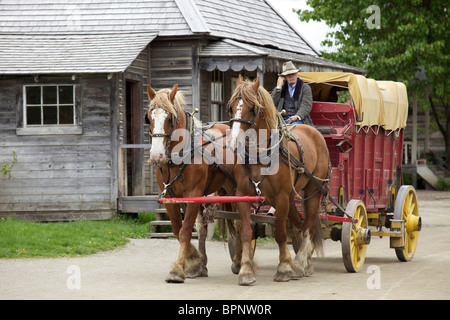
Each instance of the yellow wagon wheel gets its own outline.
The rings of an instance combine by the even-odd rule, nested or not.
[[[413,186],[402,185],[399,190],[396,198],[394,210],[394,219],[399,220],[405,220],[405,229],[404,248],[395,248],[395,250],[397,257],[400,261],[410,261],[413,257],[416,249],[418,237],[418,232],[421,228],[421,219],[419,216],[418,197]]]
[[[347,205],[346,210],[345,210],[348,215],[355,219],[356,223],[348,222],[343,222],[342,227],[342,233],[341,237],[343,261],[346,269],[349,272],[359,272],[363,265],[365,260],[367,246],[370,242],[370,231],[368,228],[368,222],[367,213],[364,204],[361,200],[351,200]]]

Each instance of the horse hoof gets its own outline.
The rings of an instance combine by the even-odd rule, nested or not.
[[[206,267],[202,267],[202,269],[199,275],[197,276],[200,277],[208,277],[208,269]]]
[[[233,274],[239,274],[240,269],[240,265],[238,264],[232,263],[231,268]]]
[[[305,276],[304,273],[303,269],[296,263],[294,263],[293,266],[293,270],[292,279],[299,279]]]
[[[274,281],[279,282],[287,282],[292,278],[292,274],[290,272],[280,273],[282,272],[277,272],[274,277]]]
[[[185,278],[182,276],[178,274],[174,273],[171,272],[167,277],[165,280],[168,283],[184,283]]]
[[[241,275],[239,276],[239,280],[238,284],[241,286],[247,286],[252,285],[255,281],[256,283],[256,277],[254,275],[250,274],[245,274],[247,275]]]
[[[186,264],[186,268],[184,270],[185,273],[187,278],[195,278],[201,275],[203,270],[203,266],[201,262],[199,260],[191,259],[193,260],[188,260]]]
[[[187,270],[185,271],[186,275],[186,278],[195,278],[201,276],[202,276],[202,269],[200,268],[196,268],[198,269],[193,269]]]

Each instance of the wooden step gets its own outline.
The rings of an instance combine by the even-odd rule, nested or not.
[[[158,232],[154,233],[149,233],[149,237],[152,238],[166,238],[175,237],[175,235],[171,232]]]
[[[175,238],[175,235],[171,232],[157,232],[155,233],[150,233],[147,235],[151,238]],[[194,239],[198,238],[198,234],[197,232],[193,232],[192,234],[192,238]]]
[[[150,222],[150,226],[171,226],[171,221],[169,220],[155,220]]]

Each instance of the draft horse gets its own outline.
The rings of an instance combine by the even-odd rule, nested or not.
[[[322,239],[319,215],[321,194],[318,189],[317,180],[322,184],[329,178],[329,155],[326,143],[322,135],[312,126],[304,125],[286,126],[281,120],[270,95],[260,84],[259,77],[254,81],[245,81],[239,76],[236,89],[229,102],[232,127],[232,133],[227,144],[231,149],[236,150],[242,161],[234,169],[237,184],[236,195],[265,195],[265,203],[276,209],[276,219],[274,236],[279,248],[279,263],[274,281],[285,281],[313,274],[311,259],[314,248],[319,252],[322,248]],[[251,248],[252,232],[250,225],[250,203],[235,203],[240,215],[241,225],[240,234],[242,251],[237,253],[233,259],[232,271],[239,273],[239,285],[249,285],[256,281],[255,270]],[[279,152],[276,158],[280,162],[270,168],[270,164],[263,164],[258,161],[249,161],[248,151],[252,142],[246,142],[245,137],[250,129],[255,130],[257,149],[273,152]],[[293,226],[299,241],[298,250],[293,262],[287,246],[287,234],[286,230],[287,218]],[[304,216],[303,220],[295,206],[294,195],[299,195],[303,193],[302,210]],[[278,144],[270,144],[271,138],[270,132],[278,133]],[[245,152],[239,152],[239,143],[243,143]],[[260,150],[256,156],[261,157]]]
[[[197,197],[216,192],[222,196],[234,192],[235,184],[233,177],[233,161],[227,164],[226,157],[230,158],[229,151],[224,148],[226,141],[225,136],[229,126],[220,123],[209,126],[207,130],[202,130],[193,115],[184,110],[184,97],[177,84],[171,89],[162,89],[156,93],[148,84],[149,109],[146,115],[146,121],[149,125],[151,141],[150,161],[156,164],[156,178],[163,197]],[[192,232],[198,214],[203,212],[199,203],[188,203],[184,211],[184,220],[182,220],[180,204],[164,204],[171,222],[173,232],[180,244],[178,256],[172,267],[166,281],[173,283],[181,283],[188,277],[207,276],[205,240],[207,224],[201,222],[199,233],[199,252],[191,243]],[[204,158],[207,153],[210,158]]]

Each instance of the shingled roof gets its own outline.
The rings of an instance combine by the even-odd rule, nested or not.
[[[145,46],[157,36],[163,37],[203,35],[219,39],[231,39],[247,43],[270,47],[285,51],[308,55],[317,56],[317,52],[306,42],[296,30],[289,25],[266,0],[120,0],[75,0],[68,2],[64,0],[1,0],[0,5],[0,74],[80,72],[117,72],[125,70]]]

